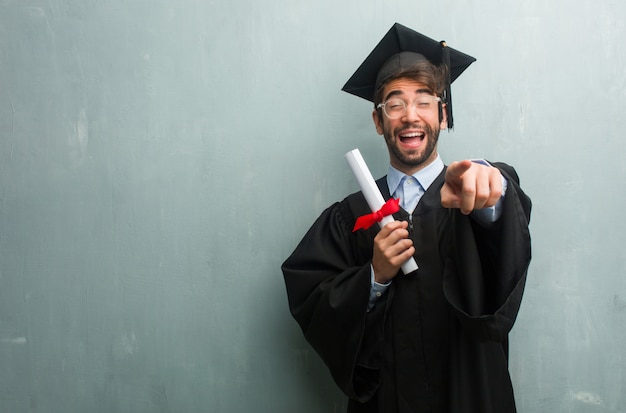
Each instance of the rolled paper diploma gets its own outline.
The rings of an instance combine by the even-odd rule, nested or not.
[[[345,154],[345,157],[351,168],[355,176],[363,194],[372,212],[378,211],[384,205],[385,201],[368,168],[358,148]],[[404,274],[408,274],[418,269],[418,266],[413,257],[412,257],[401,266],[401,268]],[[394,221],[393,216],[385,216],[379,223],[381,228],[390,222]]]

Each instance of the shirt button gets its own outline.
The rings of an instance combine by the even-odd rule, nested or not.
[[[376,297],[381,297],[382,295],[382,293],[380,292],[376,292]]]

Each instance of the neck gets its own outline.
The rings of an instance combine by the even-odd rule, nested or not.
[[[438,154],[435,150],[432,155],[424,161],[416,165],[412,165],[403,163],[392,159],[390,162],[391,166],[403,173],[407,175],[413,175],[423,169],[434,163],[438,158]]]

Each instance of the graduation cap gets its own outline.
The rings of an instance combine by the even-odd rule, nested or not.
[[[450,84],[457,79],[468,66],[477,59],[447,46],[444,41],[439,42],[397,23],[395,23],[343,87],[342,90],[373,102],[375,93],[381,83],[396,73],[409,69],[420,60],[428,60],[434,65],[446,67],[446,75],[443,99],[447,106],[448,128],[453,128],[452,107]]]

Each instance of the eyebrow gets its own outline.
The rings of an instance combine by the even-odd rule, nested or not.
[[[400,90],[393,90],[387,94],[384,100],[385,101],[393,97],[398,96],[404,94],[404,92]],[[424,88],[420,88],[415,91],[415,93],[420,94],[424,94],[422,93],[429,94],[433,94],[431,93],[433,92],[428,89]]]

